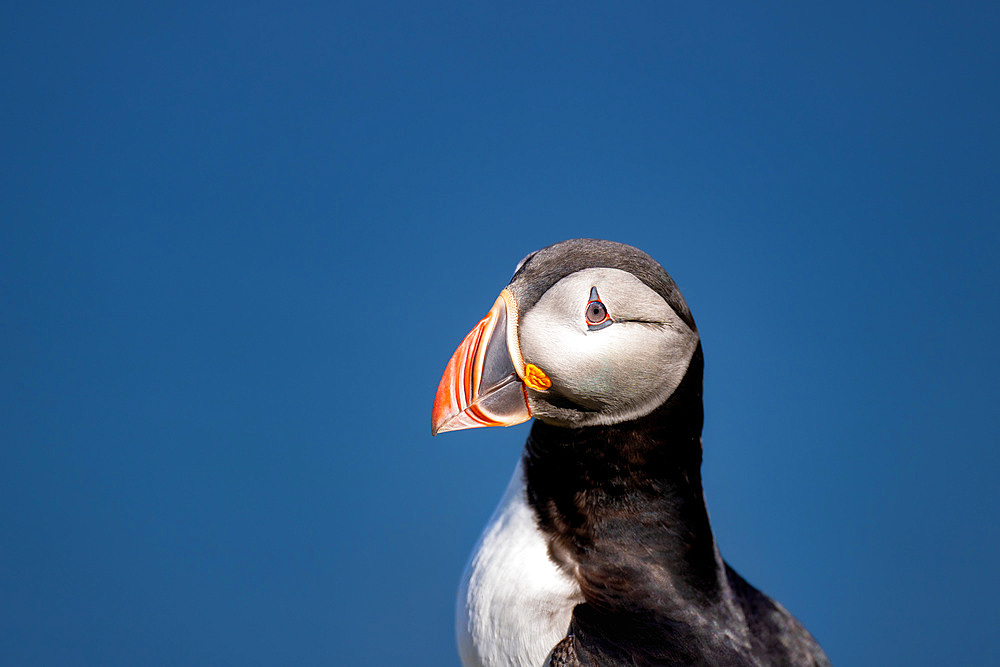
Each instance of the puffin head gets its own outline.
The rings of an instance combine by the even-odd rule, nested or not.
[[[525,257],[485,318],[465,338],[448,363],[437,391],[432,414],[432,433],[485,426],[514,425],[535,417],[554,426],[575,427],[613,424],[645,416],[667,401],[683,380],[700,339],[689,310],[675,283],[661,266],[647,254],[626,244],[592,239],[575,239],[548,246]]]

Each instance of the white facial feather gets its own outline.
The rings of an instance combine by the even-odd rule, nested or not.
[[[590,268],[573,273],[552,286],[531,309],[521,315],[518,332],[523,360],[541,368],[553,382],[552,391],[591,411],[575,414],[572,423],[567,422],[566,411],[551,407],[545,399],[545,392],[530,392],[529,399],[534,416],[553,423],[576,426],[616,423],[646,415],[664,402],[682,381],[699,338],[655,291],[627,271],[609,268]],[[585,313],[592,286],[596,288],[614,324],[598,330],[588,329]]]

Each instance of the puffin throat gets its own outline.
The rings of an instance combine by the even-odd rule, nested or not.
[[[678,609],[686,605],[711,606],[724,594],[724,570],[716,549],[703,496],[700,471],[702,456],[700,439],[703,421],[702,389],[703,359],[699,342],[683,380],[670,397],[650,414],[635,420],[604,426],[562,428],[535,420],[523,456],[528,500],[549,543],[550,557],[577,579],[589,607],[603,613],[651,614],[644,622],[654,623],[676,603]]]

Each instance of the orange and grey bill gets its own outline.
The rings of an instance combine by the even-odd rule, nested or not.
[[[505,289],[489,312],[464,339],[449,361],[439,384],[432,412],[432,433],[488,426],[507,426],[521,423],[531,418],[525,387],[514,365],[523,366],[516,344],[516,307],[510,294]],[[511,340],[515,349],[511,352]]]

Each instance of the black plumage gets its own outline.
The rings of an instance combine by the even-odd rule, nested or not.
[[[829,661],[813,638],[788,612],[747,583],[718,556],[701,488],[702,360],[700,345],[684,379],[667,403],[643,418],[618,424],[570,429],[534,422],[523,456],[528,498],[549,541],[550,556],[577,579],[587,602],[575,607],[568,635],[553,651],[550,665],[829,665]]]

